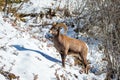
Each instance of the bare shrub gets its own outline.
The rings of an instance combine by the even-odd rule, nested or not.
[[[112,80],[110,79],[116,78],[118,80],[120,79],[120,64],[119,66],[120,60],[120,49],[119,51],[120,43],[120,27],[119,29],[120,23],[120,15],[119,17],[120,13],[120,1],[118,0],[101,0],[103,1],[99,0],[87,0],[88,2],[86,4],[86,10],[83,11],[83,13],[86,13],[82,15],[83,17],[82,19],[80,18],[79,17],[79,21],[77,20],[79,24],[81,24],[81,22],[82,20],[83,19],[83,23],[84,22],[82,26],[84,27],[78,27],[78,29],[79,29],[83,32],[87,32],[89,36],[90,33],[92,33],[92,37],[96,38],[96,37],[103,42],[104,47],[105,51],[106,58],[108,62],[107,71],[108,69],[107,74],[107,75],[106,79],[108,80]],[[95,32],[96,25],[100,30],[97,31],[97,29]]]

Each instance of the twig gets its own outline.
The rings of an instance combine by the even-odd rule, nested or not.
[[[21,3],[21,4],[13,14],[12,16],[14,16],[22,6],[25,2],[25,0]]]
[[[5,12],[7,5],[7,0],[5,0],[5,4],[3,10]]]

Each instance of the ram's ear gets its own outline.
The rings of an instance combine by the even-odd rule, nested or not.
[[[58,24],[55,22],[53,22],[52,26],[56,26]]]

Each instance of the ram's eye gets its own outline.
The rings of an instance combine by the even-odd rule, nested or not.
[[[54,28],[54,30],[57,30],[59,28]]]

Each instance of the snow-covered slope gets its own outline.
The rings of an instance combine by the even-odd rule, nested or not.
[[[3,71],[8,71],[13,73],[18,76],[20,76],[20,80],[33,80],[36,74],[38,76],[38,80],[53,80],[57,78],[57,77],[62,78],[64,78],[72,80],[93,80],[93,78],[98,80],[102,80],[104,75],[100,76],[95,76],[92,72],[88,74],[80,73],[80,70],[81,68],[73,66],[72,68],[70,65],[70,60],[67,60],[66,65],[67,65],[66,69],[62,68],[61,65],[61,60],[59,55],[54,48],[47,45],[47,40],[45,41],[40,41],[34,38],[26,31],[23,32],[17,29],[8,22],[7,21],[3,21],[3,19],[0,14],[0,67],[3,68]],[[88,57],[91,62],[91,66],[94,66],[93,72],[95,72],[101,69],[97,69],[103,67],[102,64],[102,62],[100,62],[102,58],[102,54],[93,49],[95,48],[94,44],[92,45],[88,45],[92,48],[89,49],[92,49],[92,53],[88,53],[90,54],[89,57]]]
[[[102,52],[98,50],[98,47],[99,41],[93,40],[95,39],[90,38],[88,42],[89,42],[89,52],[88,59],[90,62],[91,70],[90,68],[89,74],[82,73],[82,67],[80,66],[70,66],[74,64],[73,62],[73,58],[68,56],[66,62],[66,68],[63,68],[61,64],[61,59],[59,54],[56,50],[51,44],[42,34],[45,34],[48,29],[43,27],[44,31],[38,34],[43,36],[39,39],[35,37],[28,30],[24,29],[25,25],[22,25],[22,27],[14,26],[13,26],[11,21],[9,18],[5,18],[1,17],[3,16],[1,12],[0,15],[0,80],[6,80],[6,78],[10,78],[2,73],[4,72],[8,75],[11,73],[15,75],[15,76],[19,76],[19,80],[104,80],[106,74],[94,75],[100,72],[104,69],[105,69],[106,63],[101,59],[104,57]],[[30,1],[33,2],[34,7],[33,8],[38,5],[35,5],[35,0],[32,0]],[[39,4],[40,4],[39,0],[36,0]],[[49,1],[51,2],[53,0],[48,0],[49,3]],[[72,34],[68,33],[70,34],[68,35],[74,35]],[[33,32],[35,28],[33,28]],[[85,40],[87,39],[81,38]],[[47,0],[43,0],[45,1]]]
[[[47,80],[49,80],[53,72],[51,68],[49,68],[50,66],[56,62],[60,62],[59,60],[51,56],[50,53],[51,51],[49,49],[45,48],[46,44],[46,43],[38,41],[37,39],[31,38],[31,37],[27,32],[23,32],[19,31],[12,26],[8,22],[4,22],[2,17],[0,16],[0,48],[0,62],[1,60],[0,66],[3,67],[1,66],[5,65],[3,70],[7,71],[10,70],[10,72],[16,73],[15,74],[20,76],[20,80],[33,80],[34,75],[32,74],[39,75],[41,76],[39,78]],[[49,75],[44,75],[47,73]]]

